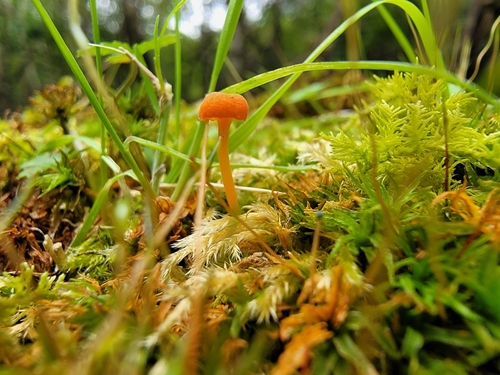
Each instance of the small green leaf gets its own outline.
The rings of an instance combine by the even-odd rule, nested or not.
[[[402,347],[402,354],[409,357],[415,357],[424,345],[424,336],[419,332],[410,327],[407,327],[405,333],[403,340]]]

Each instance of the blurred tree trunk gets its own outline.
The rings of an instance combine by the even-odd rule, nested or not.
[[[5,41],[2,43],[0,43],[0,108],[8,108],[10,104],[8,99],[7,90],[7,83],[5,75],[7,67],[6,62],[6,54],[7,54],[5,50],[7,46],[4,44],[7,40],[7,16],[10,12],[9,11],[9,3],[5,0],[0,0],[0,8],[3,10],[0,14],[0,40]],[[4,116],[0,112],[0,116]]]
[[[274,52],[276,68],[288,64],[288,60],[283,52],[282,48],[283,44],[283,33],[281,25],[282,13],[277,0],[271,5],[270,11],[272,15],[271,17],[273,21],[273,36],[271,42],[271,46]]]
[[[248,63],[247,42],[251,37],[246,20],[245,16],[245,12],[243,8],[236,30],[234,38],[233,39],[229,57],[234,67],[237,72],[241,73],[248,70]]]
[[[131,0],[122,0],[122,13],[124,17],[124,21],[122,25],[122,33],[126,41],[132,45],[141,42],[142,38],[139,32],[139,19],[137,13],[138,10],[134,4],[131,4]]]
[[[124,19],[122,24],[122,28],[121,33],[123,36],[123,40],[127,41],[131,45],[133,45],[142,42],[144,39],[140,31],[140,20],[138,16],[139,6],[135,5],[133,0],[121,0],[122,6],[122,12]],[[146,54],[144,57],[146,61],[148,68],[153,71],[154,64],[152,58],[150,54]]]

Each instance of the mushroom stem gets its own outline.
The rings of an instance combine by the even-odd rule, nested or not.
[[[229,156],[229,149],[228,145],[229,135],[229,130],[232,120],[229,118],[221,118],[217,120],[219,129],[220,144],[218,151],[218,157],[222,180],[224,186],[229,207],[232,214],[239,214],[240,209],[239,208],[236,190],[232,174]]]

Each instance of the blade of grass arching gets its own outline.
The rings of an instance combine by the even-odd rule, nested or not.
[[[256,128],[258,124],[262,120],[272,107],[292,85],[300,76],[302,72],[296,72],[273,93],[245,122],[230,135],[229,147],[229,151],[232,152],[250,136]],[[329,46],[350,26],[370,11],[378,6],[380,2],[369,4],[358,11],[352,16],[348,18],[338,27],[306,58],[305,63],[311,63]]]
[[[167,17],[165,21],[160,34],[160,35],[162,39],[165,35],[168,27],[168,24],[171,18],[178,13],[181,8],[186,4],[188,0],[180,0],[176,5],[174,8]]]
[[[120,173],[110,178],[105,184],[98,194],[95,200],[91,209],[82,225],[78,231],[75,237],[69,247],[78,247],[83,241],[91,229],[96,219],[104,204],[108,199],[108,194],[110,190],[114,183],[126,176],[130,177],[135,179],[137,177],[130,171],[125,171],[127,172]]]
[[[340,62],[322,62],[304,63],[290,66],[285,68],[281,68],[255,76],[250,79],[228,87],[221,91],[229,93],[242,93],[265,84],[284,77],[309,71],[326,70],[344,70],[355,69],[378,70],[396,71],[405,72],[415,72],[421,74],[425,74],[442,79],[449,83],[456,85],[474,94],[476,97],[500,110],[500,104],[496,95],[490,94],[478,85],[460,80],[457,76],[445,70],[439,70],[429,67],[402,62],[378,61],[342,61]],[[236,135],[237,131],[232,139],[237,142],[242,141]]]
[[[331,33],[328,36],[308,57],[304,63],[311,63],[329,46],[350,26],[372,10],[383,4],[393,4],[403,9],[413,21],[422,39],[431,64],[433,65],[437,62],[438,69],[444,70],[444,63],[441,55],[437,47],[432,29],[416,6],[405,0],[380,0],[362,8],[352,16],[348,18]],[[234,132],[230,135],[230,152],[235,149],[248,138],[271,108],[301,75],[301,71],[294,74],[263,103],[260,108],[256,111]]]
[[[208,91],[211,92],[215,90],[216,84],[231,44],[243,6],[243,0],[230,0],[224,24],[220,36]],[[177,186],[173,193],[172,198],[175,201],[179,196],[189,178],[192,173],[189,163],[183,162],[180,168],[180,173]],[[204,122],[199,122],[194,132],[194,135],[189,146],[188,154],[194,156],[198,154],[203,136]],[[177,179],[176,173],[178,169],[172,169],[170,173],[169,180]]]
[[[87,49],[89,42],[81,26],[81,20],[78,5],[78,0],[68,0],[68,17],[71,33],[75,41],[82,52],[81,56],[83,65],[85,69],[85,73],[84,77],[91,82],[92,82],[99,92],[99,94],[107,104],[107,109],[115,119],[113,129],[118,126],[124,134],[128,135],[129,129],[127,121],[125,117],[118,107],[116,103],[109,93],[103,82],[99,79],[96,67]],[[144,175],[149,177],[149,166],[147,165],[140,149],[133,148],[129,150],[132,157]],[[100,102],[101,107],[103,107],[102,103]]]
[[[96,0],[90,0],[90,7],[92,27],[93,38],[94,44],[100,44],[101,42]],[[99,79],[102,83],[103,76],[102,63],[101,49],[96,47],[95,59],[96,67]],[[101,122],[100,127],[101,149],[101,154],[104,155],[106,154],[106,131],[104,127]],[[107,179],[107,169],[106,165],[101,158],[100,165],[100,186],[102,187],[105,183]],[[102,105],[102,96],[99,92],[99,100]]]
[[[446,68],[443,57],[437,43],[434,32],[429,11],[426,0],[422,0],[422,5],[424,14],[415,6],[402,7],[410,18],[417,29],[420,38],[424,46],[424,48],[429,64],[441,70],[445,70]]]
[[[423,10],[427,12],[423,15],[419,8],[410,2],[403,0],[398,0],[389,2],[401,7],[410,18],[418,31],[418,35],[422,41],[430,65],[435,67],[440,70],[446,70],[443,57],[438,47],[430,19],[428,8]]]
[[[411,44],[399,26],[390,13],[384,5],[380,5],[377,9],[396,39],[399,45],[404,52],[409,62],[415,63],[417,58],[415,53]],[[372,0],[373,3],[376,0]]]
[[[76,60],[40,0],[32,0],[32,2],[61,52],[64,58],[80,85],[107,131],[118,150],[127,164],[133,171],[144,190],[146,195],[146,204],[150,205],[152,199],[155,195],[151,186],[139,167],[131,153],[125,147],[113,126],[97,97],[90,84]]]

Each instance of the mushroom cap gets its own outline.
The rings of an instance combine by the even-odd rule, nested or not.
[[[229,118],[239,120],[244,120],[247,118],[249,109],[247,101],[242,95],[236,94],[231,94],[219,92],[212,92],[205,97],[200,106],[198,114],[199,119],[207,121],[210,120],[215,120],[223,118]]]

